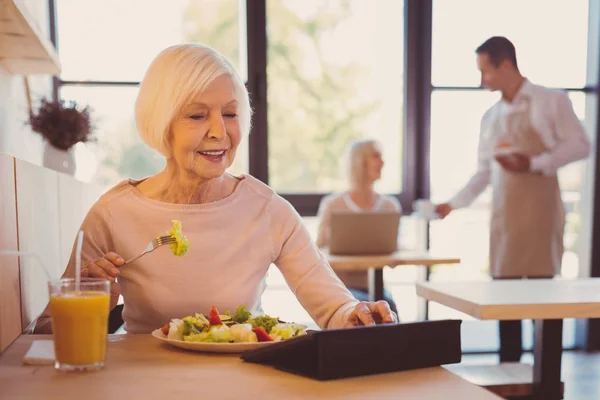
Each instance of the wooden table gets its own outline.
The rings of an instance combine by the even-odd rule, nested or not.
[[[413,399],[446,400],[450,392],[454,398],[491,400],[500,398],[440,367],[399,372],[322,382],[279,371],[270,367],[242,362],[239,356],[195,353],[183,351],[162,343],[148,335],[110,335],[106,367],[99,372],[77,373],[60,373],[51,366],[24,366],[21,361],[32,341],[52,338],[45,335],[23,335],[0,356],[0,398],[13,400],[38,398],[77,399],[169,399],[186,398],[241,399],[245,398],[276,399],[300,399],[333,398],[356,399],[372,398],[377,399],[393,399],[402,398]]]
[[[367,271],[369,275],[369,286],[368,288],[370,300],[375,301],[384,299],[384,291],[383,268],[387,266],[391,267],[404,266],[422,266],[426,268],[425,281],[429,280],[429,275],[430,268],[436,265],[451,264],[456,264],[460,263],[460,259],[455,257],[446,257],[440,256],[424,251],[410,251],[402,250],[386,255],[332,255],[326,250],[321,251],[334,270],[353,271]],[[425,320],[428,318],[427,303],[425,302],[420,313],[421,318]]]
[[[600,318],[600,279],[564,280],[560,279],[510,280],[474,282],[421,283],[417,285],[417,295],[483,320],[512,320],[533,319],[535,324],[533,380],[533,399],[555,400],[560,398],[563,318]]]

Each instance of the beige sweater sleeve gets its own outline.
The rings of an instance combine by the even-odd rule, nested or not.
[[[338,328],[343,326],[349,314],[358,302],[351,294],[337,277],[319,250],[313,242],[300,216],[290,204],[275,193],[272,198],[269,216],[270,220],[270,228],[274,263],[281,271],[288,285],[297,297],[301,304],[321,328]]]
[[[101,258],[108,252],[113,251],[114,248],[112,230],[112,224],[107,205],[101,198],[90,210],[86,216],[80,228],[84,232],[84,236],[82,246],[82,258],[81,263],[82,267],[95,260]],[[51,328],[49,310],[47,306],[43,313],[37,318],[34,329],[34,333],[51,333]],[[62,276],[64,278],[74,278],[76,266],[75,263],[75,252],[77,241],[75,238],[70,258],[65,271]],[[111,310],[116,306],[120,295],[120,289],[118,283],[111,284]]]

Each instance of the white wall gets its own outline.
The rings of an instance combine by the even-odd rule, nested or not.
[[[40,136],[30,130],[26,123],[28,116],[27,103],[23,76],[9,74],[7,70],[0,66],[0,153],[4,153],[38,165],[42,164],[43,143]],[[49,38],[48,2],[37,0],[15,0],[26,5],[30,15],[36,20],[39,29]],[[33,75],[29,77],[29,82],[34,110],[42,97],[52,98],[51,77],[46,75]]]

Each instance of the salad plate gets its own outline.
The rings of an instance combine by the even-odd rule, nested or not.
[[[173,319],[167,324],[151,333],[153,337],[174,346],[182,349],[201,352],[224,353],[239,353],[264,347],[277,342],[286,340],[306,334],[306,326],[294,323],[287,323],[269,315],[259,315],[253,316],[243,304],[236,308],[235,314],[231,314],[227,311],[224,315],[220,315],[214,305],[207,316],[198,313],[186,317]]]
[[[161,329],[157,329],[152,332],[152,336],[173,346],[186,350],[199,352],[218,353],[241,353],[263,347],[275,343],[275,341],[265,342],[252,342],[230,343],[191,342],[181,340],[169,339],[162,333]]]

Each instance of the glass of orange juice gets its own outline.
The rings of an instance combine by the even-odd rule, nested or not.
[[[50,302],[50,312],[52,323],[56,363],[55,364],[56,369],[64,371],[84,371],[101,369],[104,365],[106,350],[110,301],[110,283],[107,279],[85,278],[80,280],[79,291],[76,287],[75,279],[67,278],[49,282]]]

